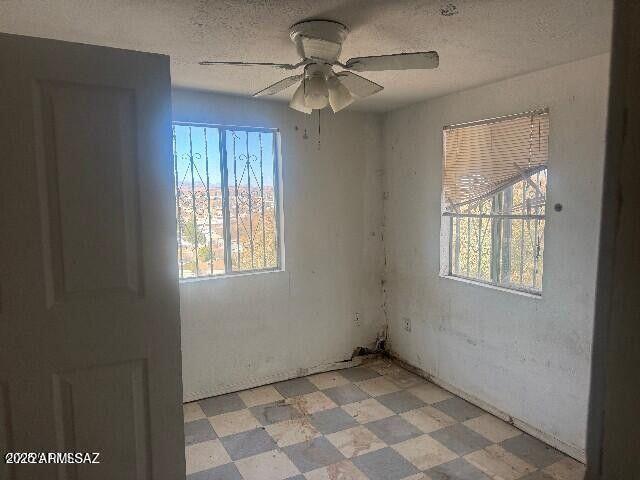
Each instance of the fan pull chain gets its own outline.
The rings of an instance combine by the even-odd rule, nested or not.
[[[321,111],[319,108],[318,111],[318,150],[320,150],[321,146]]]

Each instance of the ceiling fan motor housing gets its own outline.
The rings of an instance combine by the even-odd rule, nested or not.
[[[329,63],[333,63],[337,61],[341,53],[342,44],[346,38],[349,29],[344,25],[338,22],[327,20],[310,20],[294,24],[290,29],[290,37],[296,46],[298,55],[304,60],[306,59],[322,61]]]

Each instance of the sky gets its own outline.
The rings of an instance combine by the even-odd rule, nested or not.
[[[175,125],[175,148],[177,155],[177,173],[178,181],[190,186],[191,182],[190,159],[190,151],[192,151],[195,169],[194,173],[195,183],[199,183],[198,171],[204,184],[206,182],[206,165],[208,159],[209,173],[209,185],[214,186],[220,186],[221,182],[220,157],[220,129],[213,127]],[[227,156],[229,180],[229,185],[233,186],[235,182],[234,171],[234,136],[237,178],[239,185],[248,187],[248,177],[245,170],[247,149],[251,160],[252,172],[250,180],[252,190],[259,187],[260,177],[260,141],[262,145],[262,177],[265,186],[273,186],[273,171],[274,165],[273,138],[274,132],[252,132],[225,130],[227,138]]]

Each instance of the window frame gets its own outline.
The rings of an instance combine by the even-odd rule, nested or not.
[[[544,231],[546,232],[546,214],[502,214],[498,213],[482,214],[455,214],[446,212],[441,214],[443,218],[442,228],[448,229],[446,237],[447,259],[446,268],[441,270],[441,276],[497,288],[511,292],[522,293],[538,297],[542,297],[542,287],[540,290],[516,284],[503,283],[495,279],[503,276],[505,266],[499,261],[499,268],[493,265],[497,260],[494,252],[500,252],[500,256],[504,257],[504,248],[507,244],[507,254],[510,258],[510,253],[513,246],[509,241],[508,245],[503,238],[497,239],[494,229],[498,228],[495,219],[522,221],[541,220],[545,221]],[[462,219],[475,218],[487,219],[492,222],[491,228],[492,232],[490,263],[491,280],[463,275],[454,273],[454,249],[453,240],[460,237],[454,236],[454,218]],[[520,184],[521,180],[511,185],[487,198],[474,202],[473,205],[480,202],[493,202],[499,194],[503,194],[508,188],[512,188]],[[544,263],[543,257],[540,263]],[[542,285],[542,276],[540,284]]]
[[[511,293],[538,299],[542,298],[544,288],[543,284],[544,274],[540,280],[540,289],[515,284],[501,283],[494,279],[493,272],[495,259],[494,255],[496,240],[492,235],[490,264],[491,280],[457,274],[453,272],[453,259],[454,217],[461,219],[476,214],[460,214],[442,211],[442,192],[445,185],[441,185],[441,207],[440,216],[441,220],[440,239],[440,277],[477,285]],[[525,221],[534,218],[542,219],[545,223],[542,243],[545,244],[545,238],[548,228],[547,221],[548,193],[549,185],[548,181],[550,169],[548,162],[545,167],[537,170],[537,172],[546,171],[547,181],[545,191],[544,214],[493,214],[493,203],[499,194],[503,194],[508,189],[512,189],[524,180],[521,178],[498,191],[494,191],[490,196],[476,200],[468,205],[473,205],[488,201],[492,203],[492,212],[488,214],[478,214],[482,218],[487,218],[495,224],[494,217],[507,217],[512,219]],[[445,131],[454,127],[464,127],[496,122],[540,113],[548,115],[550,110],[546,107],[538,109],[491,118],[443,126],[440,138],[442,145],[442,171],[444,176],[444,161],[446,157],[446,146],[444,141]],[[544,267],[544,250],[539,263]],[[493,223],[491,227],[492,232],[496,228]],[[501,271],[497,277],[501,277]],[[510,250],[513,245],[509,245]],[[500,269],[504,268],[501,264]]]
[[[244,126],[182,120],[172,120],[172,138],[174,126],[180,126],[218,129],[219,135],[220,174],[221,178],[224,249],[224,260],[225,272],[217,274],[197,275],[190,277],[183,277],[179,267],[178,278],[180,283],[185,283],[267,273],[281,272],[285,271],[284,260],[283,205],[281,192],[282,188],[282,176],[281,134],[279,128]],[[227,138],[227,131],[234,131],[266,133],[273,133],[273,168],[276,257],[276,267],[256,268],[248,270],[233,270],[231,230],[229,194],[228,155],[226,142]],[[174,206],[177,206],[177,193],[178,182],[176,170],[176,153],[173,149],[172,154],[174,163],[175,187],[176,201]],[[179,230],[177,225],[178,242],[181,242]],[[180,221],[176,211],[176,222]],[[180,263],[180,258],[178,258],[178,266]]]

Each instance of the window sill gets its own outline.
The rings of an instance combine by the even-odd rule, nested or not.
[[[262,275],[271,274],[284,273],[286,270],[278,268],[280,269],[266,270],[254,271],[233,273],[199,277],[186,278],[178,280],[180,285],[181,285],[211,281],[224,280],[247,277],[258,276]]]
[[[440,278],[452,280],[473,285],[475,285],[487,288],[521,296],[538,300],[542,300],[542,293],[537,293],[520,290],[504,287],[490,283],[475,280],[457,276],[454,275],[440,274]]]

